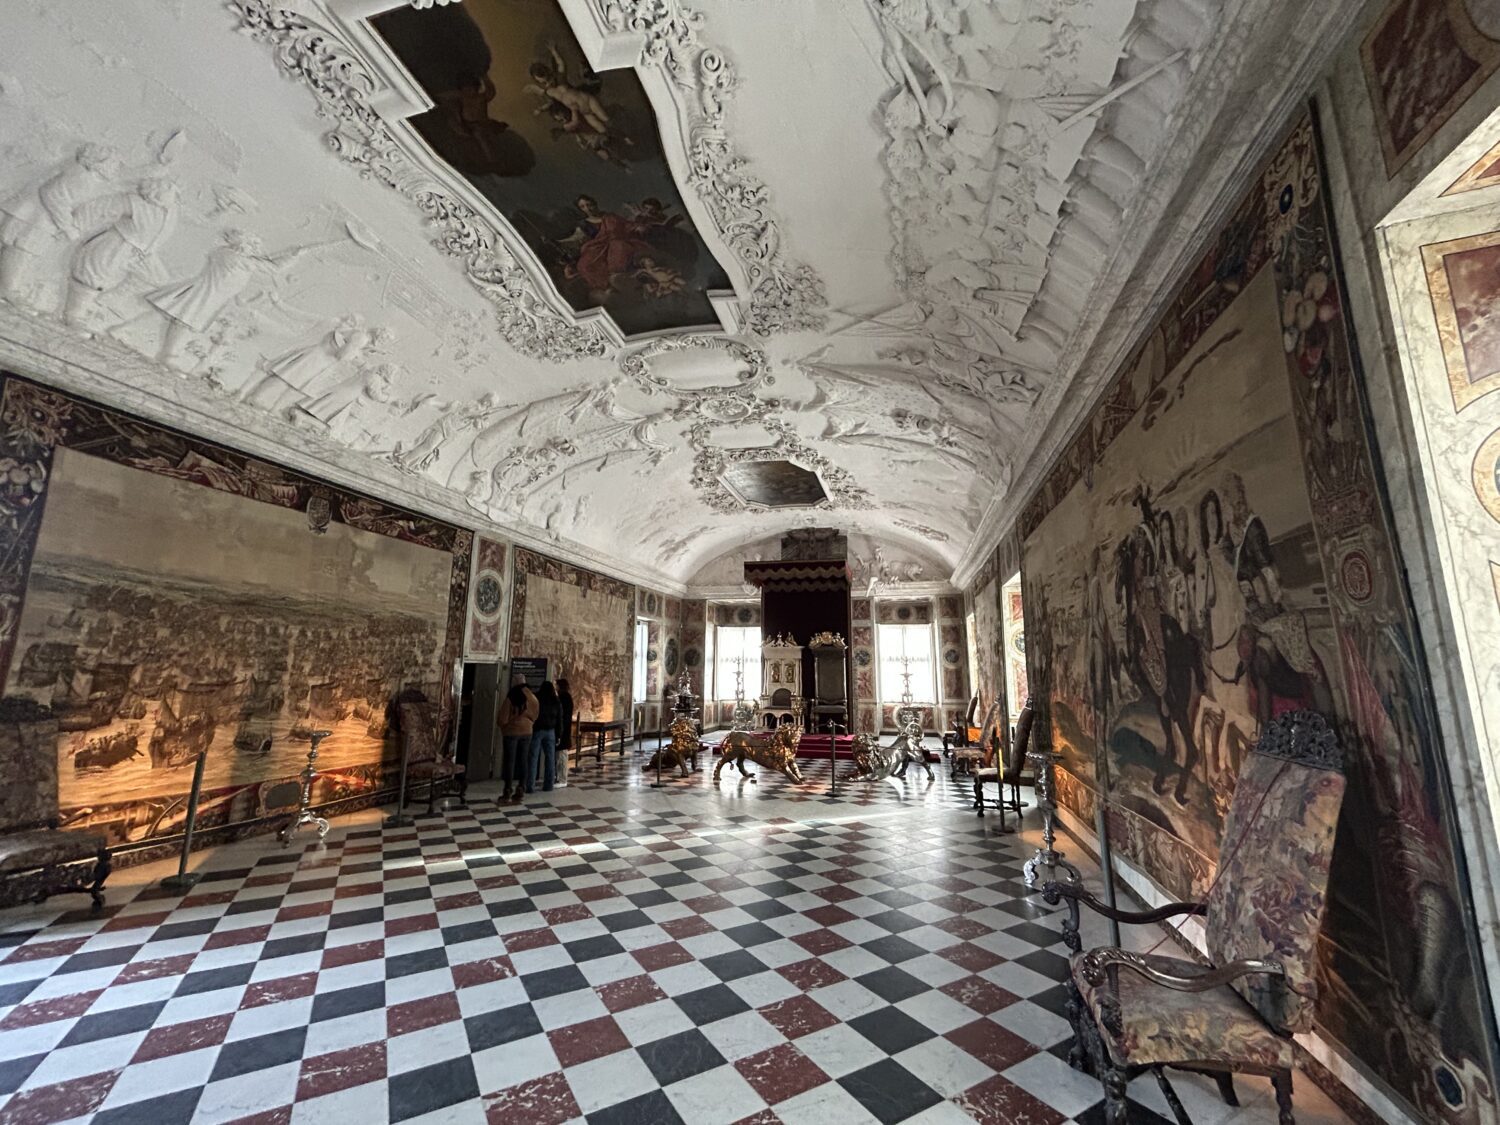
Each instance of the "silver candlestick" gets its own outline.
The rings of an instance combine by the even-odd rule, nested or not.
[[[1055,848],[1055,807],[1052,769],[1063,759],[1053,751],[1030,750],[1026,756],[1036,769],[1036,796],[1043,823],[1043,844],[1025,864],[1023,870],[1023,880],[1028,887],[1036,887],[1039,868],[1045,866],[1055,873],[1059,868],[1068,872],[1072,883],[1082,883],[1080,871]]]
[[[298,828],[305,824],[316,824],[319,840],[324,839],[329,829],[328,819],[315,815],[311,810],[311,795],[312,785],[317,773],[315,765],[321,741],[331,735],[331,730],[315,730],[310,733],[311,742],[306,764],[300,773],[302,785],[298,813],[279,834],[283,846],[287,845]]]

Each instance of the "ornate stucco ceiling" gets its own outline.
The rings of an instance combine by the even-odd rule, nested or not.
[[[718,326],[630,337],[603,308],[581,313],[559,286],[559,260],[493,206],[482,183],[439,160],[410,120],[435,104],[369,22],[403,0],[12,0],[2,8],[0,230],[0,357],[32,373],[477,526],[490,525],[635,578],[679,585],[737,549],[809,522],[860,530],[939,579],[993,523],[1045,437],[1129,334],[1129,323],[1191,245],[1189,230],[1162,244],[1163,215],[1198,213],[1272,124],[1277,106],[1335,44],[1323,38],[1342,17],[1285,0],[713,0],[691,11],[676,0],[466,0],[477,9],[561,5],[583,57],[600,73],[633,66],[653,109],[684,213],[732,288],[708,294]],[[550,139],[623,167],[618,138],[587,109],[558,107],[591,86],[563,48],[536,93],[561,123]],[[744,463],[787,461],[817,473],[828,499],[817,509],[764,508],[726,483]],[[617,262],[638,296],[673,293],[673,275],[626,240]]]

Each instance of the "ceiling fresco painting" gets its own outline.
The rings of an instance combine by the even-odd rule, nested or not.
[[[634,70],[592,71],[555,0],[467,0],[463,3],[425,9],[399,8],[374,17],[370,23],[431,99],[434,107],[409,121],[434,152],[485,194],[535,252],[563,297],[579,312],[603,307],[627,336],[719,324],[707,292],[731,290],[730,282],[689,219],[663,153],[654,113]]]

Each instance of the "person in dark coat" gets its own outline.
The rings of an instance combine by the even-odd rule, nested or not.
[[[544,681],[539,687],[536,694],[538,708],[531,737],[525,781],[526,792],[533,792],[540,765],[542,773],[544,791],[551,791],[554,786],[556,763],[557,733],[560,716],[559,697],[551,681]]]
[[[570,691],[569,681],[565,678],[558,678],[556,685],[559,703],[559,720],[557,744],[559,750],[566,758],[566,752],[573,748],[574,701]]]

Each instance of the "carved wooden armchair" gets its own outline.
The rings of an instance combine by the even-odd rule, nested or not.
[[[1020,789],[1026,764],[1034,717],[1031,703],[1028,698],[1019,714],[1014,737],[1007,751],[1004,741],[996,737],[996,749],[992,758],[987,754],[983,767],[972,771],[975,809],[982,818],[986,803],[983,787],[987,782],[995,782],[997,789],[996,800],[990,805],[1000,812],[1002,832],[1005,830],[1005,813],[1012,810],[1019,821],[1026,806],[1021,800]]]
[[[408,785],[407,800],[411,799],[410,784],[428,782],[428,814],[434,813],[439,784],[457,782],[460,803],[466,796],[465,766],[444,753],[433,705],[418,692],[403,692],[398,702],[398,713]]]
[[[1226,1103],[1237,1106],[1231,1075],[1246,1072],[1270,1077],[1275,1089],[1282,1125],[1292,1125],[1293,1034],[1311,1029],[1315,996],[1315,947],[1323,913],[1336,824],[1346,784],[1336,740],[1321,715],[1305,711],[1283,714],[1265,728],[1257,748],[1244,762],[1224,828],[1219,869],[1205,903],[1177,903],[1141,913],[1112,909],[1075,884],[1046,883],[1041,892],[1048,903],[1068,902],[1065,941],[1073,951],[1068,1012],[1075,1034],[1070,1063],[1096,1073],[1104,1085],[1106,1120],[1112,1125],[1127,1122],[1125,1091],[1129,1080],[1151,1070],[1181,1125],[1191,1124],[1162,1069],[1167,1066],[1214,1075]],[[1153,923],[1175,915],[1204,915],[1210,965],[1172,957],[1103,947],[1080,953],[1078,903],[1123,923]]]

